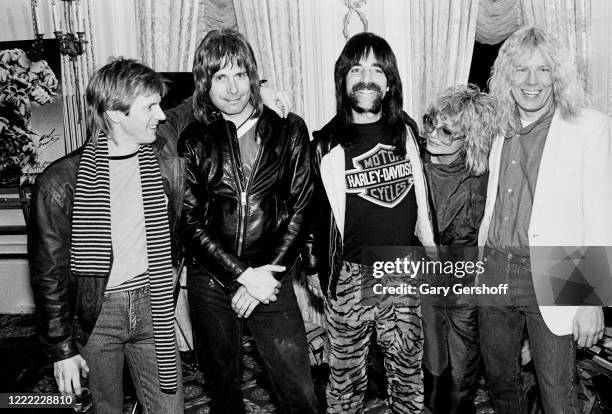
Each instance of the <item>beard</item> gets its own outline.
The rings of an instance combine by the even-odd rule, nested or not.
[[[371,113],[376,114],[380,112],[382,106],[383,94],[381,88],[377,84],[372,82],[368,83],[363,82],[359,82],[352,86],[351,92],[348,97],[350,101],[351,107],[355,112],[360,113]],[[372,98],[370,106],[366,107],[360,106],[360,99],[357,95],[357,92],[361,90],[368,90],[376,92],[375,96]]]

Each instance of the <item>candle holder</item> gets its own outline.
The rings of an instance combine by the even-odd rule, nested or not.
[[[73,33],[64,33],[60,31],[54,32],[55,36],[59,41],[60,48],[60,52],[64,55],[68,55],[71,59],[75,59],[84,53],[84,45],[88,42],[84,39],[85,33],[83,32],[77,32],[76,35]]]
[[[43,32],[35,35],[35,40],[27,51],[26,53],[30,60],[35,62],[44,59],[46,55],[44,48],[44,36]]]

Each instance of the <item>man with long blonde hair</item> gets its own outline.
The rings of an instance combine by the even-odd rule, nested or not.
[[[519,356],[524,329],[528,334],[544,411],[551,414],[581,412],[576,389],[575,360],[576,346],[592,346],[603,335],[603,315],[601,307],[583,306],[538,306],[535,287],[541,277],[533,272],[535,246],[612,246],[612,187],[609,181],[612,174],[612,144],[610,119],[600,112],[585,108],[585,98],[571,61],[572,56],[555,36],[538,27],[527,27],[516,31],[503,45],[495,62],[490,81],[491,94],[498,99],[502,125],[509,133],[495,140],[490,153],[490,173],[484,217],[479,233],[479,245],[485,246],[486,275],[509,284],[508,294],[496,306],[480,307],[479,318],[481,346],[491,397],[497,414],[527,413],[527,403],[521,388]]]

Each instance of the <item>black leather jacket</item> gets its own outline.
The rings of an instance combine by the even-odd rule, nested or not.
[[[87,342],[99,315],[108,278],[73,276],[70,271],[71,222],[73,201],[81,150],[77,150],[50,165],[37,179],[32,195],[28,225],[28,246],[30,271],[38,320],[38,335],[45,351],[53,363],[79,354],[75,340],[84,346]],[[168,198],[168,210],[171,233],[176,231],[182,203],[184,177],[182,160],[176,156],[176,142],[158,138],[153,145],[158,158],[165,192]],[[173,261],[178,263],[181,250],[176,237],[172,237]]]
[[[260,142],[260,148],[249,179],[244,179],[236,130],[233,123],[221,119],[206,126],[198,122],[191,123],[180,136],[179,154],[185,158],[186,184],[181,231],[192,264],[201,268],[229,291],[237,288],[236,279],[250,266],[255,267],[267,264],[286,265],[287,271],[275,275],[280,280],[295,263],[313,189],[307,129],[302,119],[292,113],[284,120],[265,107],[256,127],[256,135]]]

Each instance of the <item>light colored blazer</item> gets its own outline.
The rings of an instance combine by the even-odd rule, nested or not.
[[[561,119],[558,109],[554,115],[542,155],[533,202],[531,217],[528,230],[529,246],[612,246],[612,119],[600,112],[590,109],[582,109],[580,114],[573,122]],[[485,246],[496,198],[503,141],[504,137],[497,137],[492,146],[489,161],[490,171],[484,217],[480,227],[478,241],[480,246]],[[541,313],[550,331],[557,335],[571,334],[574,317],[578,306],[540,306]]]
[[[320,169],[321,177],[339,233],[344,238],[344,230],[346,203],[345,164],[345,151],[341,145],[336,145],[330,152],[322,157]],[[426,183],[421,160],[415,139],[410,128],[407,128],[406,150],[408,158],[412,166],[415,194],[418,208],[417,221],[415,231],[416,235],[424,246],[435,246],[433,231],[428,204],[427,189]]]

